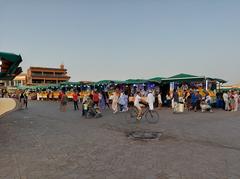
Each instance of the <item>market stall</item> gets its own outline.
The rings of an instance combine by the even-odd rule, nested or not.
[[[181,73],[168,78],[162,79],[162,83],[168,84],[169,86],[168,91],[164,91],[164,94],[168,93],[169,91],[171,94],[174,89],[177,89],[180,97],[183,97],[183,92],[189,92],[190,90],[197,91],[203,96],[204,96],[208,93],[214,103],[216,101],[216,97],[217,89],[218,84],[223,83],[227,82],[226,81],[218,78],[212,78],[203,76],[199,76],[188,74]]]

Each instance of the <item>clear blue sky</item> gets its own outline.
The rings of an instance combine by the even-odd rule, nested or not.
[[[0,0],[0,51],[20,53],[24,60],[22,66],[25,71],[29,66],[41,66],[58,67],[62,61],[72,76],[71,81],[87,80],[116,79],[122,80],[132,78],[147,78],[159,76],[169,76],[181,73],[186,73],[223,78],[232,83],[240,82],[240,0],[234,0],[120,0],[6,0]]]

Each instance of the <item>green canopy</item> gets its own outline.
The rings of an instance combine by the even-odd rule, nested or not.
[[[170,77],[168,78],[195,78],[199,76],[197,76],[189,74],[181,73]]]
[[[51,84],[47,85],[47,88],[59,88],[61,86],[58,84]]]
[[[116,84],[125,84],[125,81],[113,80],[100,80],[102,81],[95,82],[94,85],[103,85]]]
[[[125,81],[115,80],[114,81],[113,80],[114,84],[125,84]]]
[[[18,55],[11,53],[4,52],[0,52],[0,57],[7,60],[8,61],[13,62],[11,63],[16,63],[20,64],[22,61],[22,59],[20,55]]]
[[[22,86],[17,86],[17,89],[24,90],[29,90],[27,89],[31,90],[34,90],[38,87],[36,86],[30,86],[20,85]]]
[[[47,89],[47,86],[32,86],[29,88],[27,89],[34,90],[41,89],[39,90]]]
[[[59,84],[61,85],[60,86],[68,85],[69,86],[75,86],[82,85],[82,83],[80,82],[63,82]]]
[[[73,86],[71,87],[75,86],[79,86],[90,85],[94,85],[94,83],[92,82],[84,81],[80,81],[78,82],[63,82],[58,85],[61,86]]]
[[[149,79],[150,82],[159,83],[160,84],[161,83],[163,79],[166,79],[163,77],[156,77]]]
[[[162,79],[163,82],[181,82],[196,81],[201,81],[205,80],[205,77],[203,76],[197,76],[189,74],[180,73],[180,74],[175,75],[168,78]]]
[[[26,86],[20,85],[22,86],[17,86],[17,89],[23,90],[27,89],[28,86]]]
[[[220,88],[220,91],[230,91],[228,90],[236,91],[240,91],[240,88]]]
[[[219,78],[206,78],[209,80],[218,81],[216,82],[222,83],[226,83],[228,82],[224,80]]]
[[[18,89],[25,90],[35,90],[40,89],[41,90],[45,90],[52,87],[57,87],[58,89],[59,85],[55,84],[51,84],[46,86],[41,85],[35,86],[28,86],[22,85],[17,87]]]
[[[129,79],[125,81],[125,84],[139,84],[148,83],[149,81],[150,80],[140,79]]]
[[[100,80],[102,81],[95,82],[94,85],[105,85],[110,84],[115,82],[111,80]]]
[[[10,66],[6,69],[5,70],[7,71],[3,71],[3,69],[0,73],[0,79],[5,80],[11,80],[15,78],[15,76],[16,76],[22,72],[22,71],[21,67],[18,67],[19,65],[22,61],[22,57],[19,55],[18,55],[11,53],[4,52],[0,52],[0,58],[2,62],[2,66],[4,66],[6,64]]]

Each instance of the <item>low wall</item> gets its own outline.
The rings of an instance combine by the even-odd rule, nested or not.
[[[8,98],[0,98],[0,116],[3,115],[3,114],[8,112],[16,108],[16,101],[14,99]]]

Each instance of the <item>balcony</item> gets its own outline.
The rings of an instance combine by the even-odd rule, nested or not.
[[[41,79],[44,80],[42,79],[49,80],[69,80],[70,78],[70,76],[62,75],[32,75],[31,78],[34,79]]]
[[[39,77],[46,78],[44,77],[56,78],[60,77],[62,78],[69,77],[63,74],[61,75],[57,75],[55,74],[56,75],[51,74],[32,74],[32,77]]]

